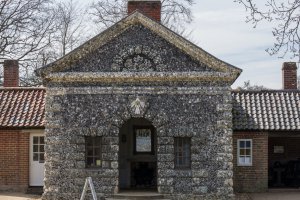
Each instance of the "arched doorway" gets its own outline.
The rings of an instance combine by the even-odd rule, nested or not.
[[[147,189],[156,190],[157,188],[157,163],[156,132],[154,127],[151,122],[143,118],[132,118],[123,124],[123,125],[120,129],[119,162],[119,186],[120,190],[128,189],[132,189],[136,190],[143,189],[143,190]]]

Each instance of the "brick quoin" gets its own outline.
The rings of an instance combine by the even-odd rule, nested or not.
[[[128,3],[128,15],[129,15],[135,11],[137,10],[145,15],[150,18],[159,22],[161,21],[161,1],[159,0],[144,0],[146,1],[140,0],[129,0]]]
[[[284,62],[283,64],[282,71],[283,89],[297,89],[297,66],[295,62]]]
[[[0,190],[5,190],[24,191],[28,188],[29,182],[29,133],[24,133],[19,130],[0,130]]]
[[[259,132],[234,132],[233,137],[233,170],[234,174],[233,179],[234,184],[233,186],[235,192],[262,192],[268,190],[268,137],[267,133]],[[253,160],[252,162],[252,166],[237,166],[237,139],[252,139],[252,156]]]
[[[3,86],[6,87],[19,87],[19,68],[18,61],[16,60],[4,60],[4,65],[3,63],[4,71],[4,79]]]

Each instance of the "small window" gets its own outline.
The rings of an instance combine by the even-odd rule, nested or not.
[[[150,126],[135,126],[134,129],[134,154],[154,154],[154,145],[153,128]]]
[[[102,166],[101,153],[101,144],[102,138],[100,137],[85,137],[86,155],[86,167],[89,168],[98,168]]]
[[[44,144],[45,146],[44,140],[44,136],[33,136],[33,144],[32,148],[33,156],[33,161],[38,161],[40,163],[44,163]]]
[[[175,168],[184,169],[190,169],[191,165],[191,138],[185,137],[177,137],[174,139],[175,163]]]
[[[238,161],[238,165],[241,166],[252,166],[252,140],[250,139],[240,139],[236,142],[238,142]]]

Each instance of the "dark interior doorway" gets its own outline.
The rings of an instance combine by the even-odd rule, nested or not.
[[[120,130],[120,134],[119,167],[119,186],[120,190],[124,190],[128,189],[135,190],[141,189],[146,190],[157,190],[157,166],[156,137],[156,133],[155,129],[152,124],[148,120],[141,118],[133,118],[124,123]]]
[[[269,158],[269,184],[268,182],[270,188],[299,188],[300,186],[300,137],[297,133],[296,135],[286,133],[284,138],[282,135],[275,135],[274,137],[270,137],[268,142],[269,146],[269,150],[268,154]]]

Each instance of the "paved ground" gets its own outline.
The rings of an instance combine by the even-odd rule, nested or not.
[[[272,190],[266,193],[261,193],[243,194],[236,194],[236,200],[300,200],[300,190],[282,191],[274,191]]]
[[[256,193],[251,195],[252,199],[255,200],[300,200],[300,191],[296,192],[292,191],[294,192],[278,192],[260,193]]]
[[[40,198],[40,196],[32,195],[25,194],[21,193],[0,193],[0,200],[31,200]]]
[[[236,194],[236,199],[239,200],[300,200],[300,191],[270,191],[272,192],[265,193],[245,194]],[[0,200],[37,200],[41,197],[40,196],[32,195],[17,193],[0,193]]]

